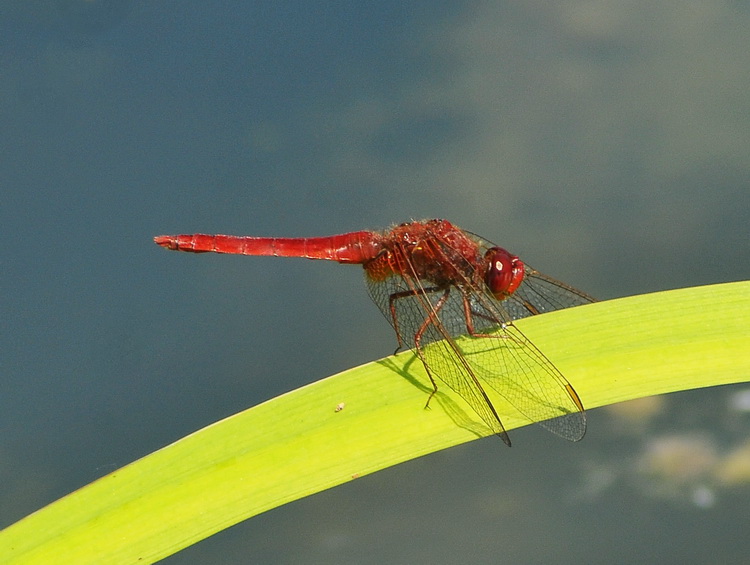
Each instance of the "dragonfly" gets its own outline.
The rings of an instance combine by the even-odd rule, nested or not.
[[[208,252],[257,256],[296,257],[362,265],[369,295],[395,330],[398,348],[409,347],[422,362],[432,385],[427,405],[438,390],[438,382],[443,383],[464,399],[489,429],[510,447],[511,441],[488,390],[498,394],[523,417],[570,441],[582,440],[586,430],[586,418],[583,404],[573,387],[556,367],[515,325],[513,321],[529,316],[594,302],[594,297],[532,269],[516,255],[443,219],[404,222],[382,231],[359,231],[324,237],[292,238],[196,234],[156,236],[153,241],[166,249],[199,253]]]

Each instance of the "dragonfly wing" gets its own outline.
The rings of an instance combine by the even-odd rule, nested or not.
[[[578,441],[585,435],[586,419],[582,403],[571,385],[554,365],[513,323],[514,316],[506,310],[510,300],[499,301],[488,292],[471,287],[465,294],[474,328],[474,336],[467,335],[457,341],[463,355],[471,365],[475,375],[504,398],[529,420],[536,422],[546,429],[571,441]],[[549,282],[549,288],[559,289],[557,281],[544,277],[545,283]],[[555,302],[549,302],[550,310],[564,307],[559,300]],[[534,291],[537,305],[539,296],[545,296],[539,291]],[[553,296],[550,291],[546,296]]]
[[[451,330],[459,334],[465,332],[465,323],[458,323],[452,316],[446,316],[441,312],[446,308],[452,312],[457,306],[455,293],[449,293],[446,299],[444,290],[422,286],[418,280],[407,276],[392,275],[384,280],[374,281],[367,277],[368,289],[371,297],[397,332],[400,344],[413,349],[425,366],[429,374],[447,385],[464,399],[491,430],[510,445],[510,441],[504,427],[492,404],[468,363],[461,355],[451,335]],[[415,341],[420,332],[420,345],[416,348]],[[393,301],[392,296],[400,296]],[[430,323],[424,323],[430,317]]]
[[[572,287],[527,267],[527,273],[523,282],[515,292],[503,302],[503,306],[514,320],[529,316],[594,302],[594,298]]]
[[[451,337],[420,347],[416,352],[431,375],[444,383],[466,401],[474,411],[494,433],[498,435],[510,446],[510,441],[500,418],[494,406],[481,384],[471,365]]]
[[[413,348],[424,363],[428,371],[464,398],[491,430],[507,440],[503,425],[484,387],[488,386],[500,395],[524,417],[569,440],[576,441],[583,437],[587,425],[582,404],[573,388],[554,365],[513,324],[513,319],[592,301],[588,296],[530,269],[528,276],[515,294],[501,302],[488,292],[474,268],[482,265],[482,242],[474,259],[462,255],[448,241],[435,237],[430,240],[430,255],[435,262],[453,264],[453,277],[448,284],[420,279],[406,249],[398,249],[392,254],[393,274],[376,280],[367,276],[368,289],[373,300],[396,330],[400,345]]]
[[[515,325],[509,324],[483,336],[472,337],[466,336],[457,340],[461,353],[471,366],[473,372],[482,382],[487,384],[528,419],[538,423],[546,429],[568,440],[577,441],[585,435],[586,420],[581,401],[572,387],[560,372],[528,339]]]

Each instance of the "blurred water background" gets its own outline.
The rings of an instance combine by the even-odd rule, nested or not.
[[[289,236],[326,235],[440,216],[512,250],[538,269],[602,298],[748,278],[750,250],[750,3],[735,1],[394,2],[334,4],[117,0],[7,0],[0,5],[0,173],[2,385],[0,400],[0,526],[4,527],[59,497],[198,428],[299,386],[393,352],[393,332],[367,297],[359,268],[318,262],[167,253],[150,241],[155,234],[202,232]],[[750,549],[748,530],[750,436],[749,385],[691,392],[591,412],[588,436],[572,445],[534,428],[516,430],[511,451],[494,439],[481,440],[398,466],[253,518],[168,559],[165,563],[508,563],[745,562]]]

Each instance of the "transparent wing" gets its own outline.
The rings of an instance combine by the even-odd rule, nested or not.
[[[512,323],[513,319],[590,301],[590,297],[533,271],[530,279],[525,280],[519,289],[523,291],[513,302],[497,300],[476,282],[471,262],[458,265],[454,272],[459,273],[453,284],[439,286],[428,280],[419,279],[407,253],[395,249],[395,260],[400,262],[395,274],[377,281],[366,278],[370,295],[397,332],[400,345],[414,349],[432,376],[443,382],[464,398],[490,429],[509,443],[502,422],[483,387],[487,385],[504,398],[529,420],[538,422],[551,432],[573,441],[581,439],[585,433],[586,423],[583,407],[573,388],[558,370]],[[456,255],[446,242],[439,240],[432,251],[435,261],[456,261]],[[469,336],[471,326],[475,335]]]
[[[586,421],[581,402],[573,388],[559,371],[528,339],[516,326],[509,324],[493,333],[480,337],[466,337],[457,341],[462,355],[468,360],[472,370],[479,380],[486,383],[511,404],[525,417],[555,434],[572,441],[580,440],[585,435]]]
[[[424,364],[429,374],[445,383],[465,400],[495,434],[499,434],[509,446],[510,442],[500,418],[469,363],[452,336],[467,332],[465,323],[457,317],[444,314],[456,311],[456,293],[431,287],[422,287],[418,279],[406,276],[393,275],[382,281],[376,281],[366,278],[370,295],[396,331],[400,346],[408,347],[414,350]],[[420,332],[419,347],[415,342]],[[401,296],[393,301],[392,296]]]
[[[548,312],[594,302],[594,298],[572,287],[527,267],[527,273],[523,282],[516,291],[502,303],[513,319],[519,319],[530,315]]]

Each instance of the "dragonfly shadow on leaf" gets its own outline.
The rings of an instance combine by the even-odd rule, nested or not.
[[[493,432],[476,417],[471,410],[465,409],[443,392],[443,387],[438,386],[438,390],[429,400],[429,405],[415,405],[415,409],[434,409],[436,403],[453,421],[455,425],[472,433],[480,438],[492,435]],[[411,384],[425,393],[425,403],[434,389],[423,380],[414,376],[409,370],[412,364],[416,362],[421,365],[417,356],[413,355],[404,363],[397,363],[391,358],[381,359],[377,363],[390,370],[407,380]]]

